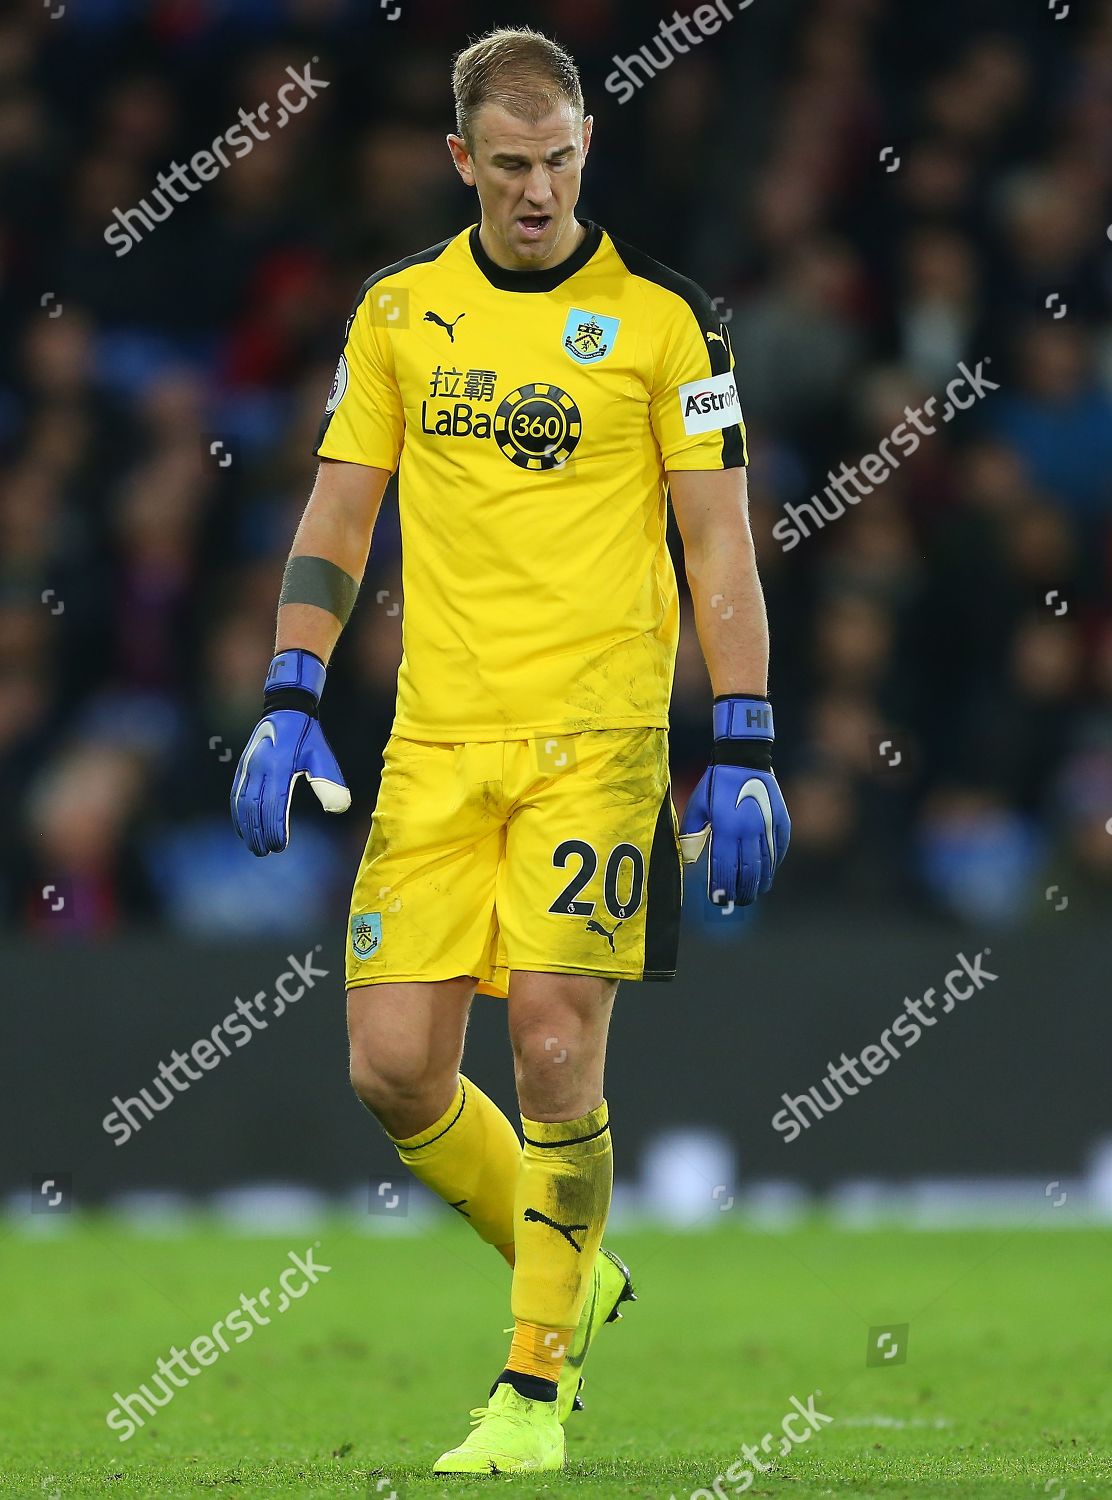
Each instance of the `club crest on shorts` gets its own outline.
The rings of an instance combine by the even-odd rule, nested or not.
[[[565,350],[576,363],[586,365],[600,362],[608,356],[612,349],[620,326],[620,319],[590,313],[574,307],[569,314],[564,330],[563,341]]]
[[[361,961],[370,957],[380,948],[382,941],[382,918],[379,912],[354,915],[351,918],[351,950],[356,960]]]

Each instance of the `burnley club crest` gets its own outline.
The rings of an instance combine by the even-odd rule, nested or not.
[[[568,355],[579,364],[587,365],[597,363],[606,358],[612,350],[620,325],[620,319],[590,313],[581,309],[571,309],[564,331],[564,348]]]

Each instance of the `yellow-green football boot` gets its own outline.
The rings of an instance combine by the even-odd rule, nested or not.
[[[636,1300],[629,1270],[613,1252],[604,1248],[599,1251],[594,1267],[592,1284],[559,1377],[557,1407],[559,1422],[564,1423],[573,1410],[582,1409],[583,1404],[580,1393],[583,1383],[582,1368],[595,1335],[604,1323],[615,1321],[621,1317],[620,1307],[624,1302]]]
[[[562,1470],[566,1462],[566,1441],[554,1401],[534,1400],[519,1394],[510,1383],[502,1382],[495,1387],[486,1406],[472,1410],[472,1431],[460,1445],[442,1455],[432,1467],[435,1474],[495,1474]]]

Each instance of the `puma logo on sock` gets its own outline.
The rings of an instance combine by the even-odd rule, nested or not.
[[[573,1235],[574,1231],[585,1231],[590,1227],[586,1224],[575,1224],[563,1225],[553,1220],[543,1213],[532,1208],[528,1208],[524,1210],[523,1218],[525,1222],[535,1222],[544,1224],[552,1228],[566,1240],[579,1255],[583,1247],[574,1240]]]

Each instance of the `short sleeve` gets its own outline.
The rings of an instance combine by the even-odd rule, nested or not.
[[[697,471],[744,467],[748,462],[745,431],[728,332],[705,294],[694,288],[691,300],[672,296],[669,315],[663,319],[662,334],[656,345],[656,359],[650,405],[651,421],[666,471]]]
[[[348,322],[347,335],[325,409],[315,451],[321,457],[363,464],[393,472],[398,466],[404,433],[404,407],[395,376],[387,327],[376,325],[373,313],[373,299],[366,295],[369,286],[363,288]]]

